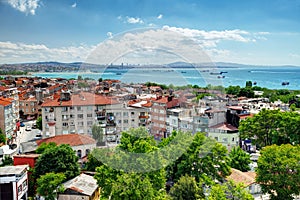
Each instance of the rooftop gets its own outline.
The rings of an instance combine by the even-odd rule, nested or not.
[[[71,146],[77,146],[89,144],[96,144],[96,142],[94,139],[87,135],[79,134],[67,134],[63,135],[59,135],[52,137],[47,138],[35,141],[39,147],[42,143],[48,143],[53,142],[57,144],[58,145],[64,144],[68,144]]]
[[[25,170],[27,169],[28,165],[19,165],[15,166],[8,166],[0,167],[0,176],[4,176],[15,175],[20,174]]]
[[[98,187],[96,179],[95,179],[91,176],[84,174],[80,174],[80,175],[68,181],[63,184],[65,189],[66,189],[65,193],[67,193],[67,190],[72,190],[85,195],[92,196],[95,191]]]

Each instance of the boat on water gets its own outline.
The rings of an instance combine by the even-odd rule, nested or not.
[[[122,73],[121,72],[117,72],[116,75],[122,75]]]
[[[211,72],[210,75],[220,75],[222,73],[218,72]]]
[[[285,81],[286,82],[282,82],[283,87],[285,85],[289,85],[289,82]]]
[[[229,72],[226,71],[221,71],[220,74],[227,73]]]
[[[253,85],[257,85],[257,84],[256,80],[254,83],[253,81]]]
[[[186,73],[186,71],[181,71],[181,73]]]
[[[224,74],[223,76],[219,75],[219,76],[216,77],[219,78],[225,78]]]

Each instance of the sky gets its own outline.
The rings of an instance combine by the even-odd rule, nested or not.
[[[205,52],[212,62],[228,62],[259,65],[300,65],[300,0],[217,0],[73,0],[0,0],[0,63],[13,63],[49,61],[68,62],[86,61],[91,54],[103,43],[107,43],[111,40],[119,40],[112,47],[116,50],[121,42],[128,41],[120,39],[124,36],[134,35],[130,40],[139,40],[138,45],[147,45],[151,48],[152,35],[158,35],[165,31],[170,31],[189,39],[177,43],[178,38],[165,36],[158,39],[166,50],[168,45],[175,43],[174,48],[180,49],[182,45],[189,46],[188,40],[192,40],[196,44]],[[136,58],[125,62],[145,62]],[[135,37],[142,33],[144,37]]]

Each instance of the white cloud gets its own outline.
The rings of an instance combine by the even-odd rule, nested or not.
[[[160,13],[157,17],[157,19],[162,19],[163,17],[162,13],[161,15]]]
[[[17,10],[21,12],[23,12],[27,14],[35,15],[35,12],[39,5],[40,0],[7,0],[7,3]]]
[[[138,18],[130,17],[127,16],[126,19],[127,19],[127,23],[134,24],[138,24],[136,23],[143,24],[144,23],[142,19],[137,17]]]
[[[0,53],[1,51],[0,57],[1,63],[10,63],[27,62],[50,61],[72,62],[75,61],[84,61],[89,54],[91,53],[95,46],[80,45],[81,46],[73,46],[54,48],[50,48],[43,44],[33,44],[15,43],[9,42],[0,42]]]
[[[72,8],[76,8],[77,7],[77,3],[75,1],[71,6]]]
[[[111,39],[113,36],[112,32],[107,32],[107,36]]]

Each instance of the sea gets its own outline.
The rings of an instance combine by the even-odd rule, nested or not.
[[[281,89],[300,90],[300,67],[292,66],[276,66],[268,67],[264,66],[222,67],[208,68],[200,67],[202,68],[184,67],[155,67],[152,66],[148,67],[124,68],[109,68],[98,70],[93,70],[93,72],[85,70],[81,70],[74,72],[40,72],[34,73],[31,75],[46,78],[64,78],[68,79],[73,78],[78,78],[79,75],[85,78],[91,78],[97,80],[100,78],[105,79],[116,79],[126,83],[136,83],[155,82],[155,83],[178,86],[189,85],[197,85],[203,87],[207,86],[209,84],[217,86],[220,85],[226,87],[232,85],[244,87],[247,81],[251,81],[258,86],[273,89]]]

